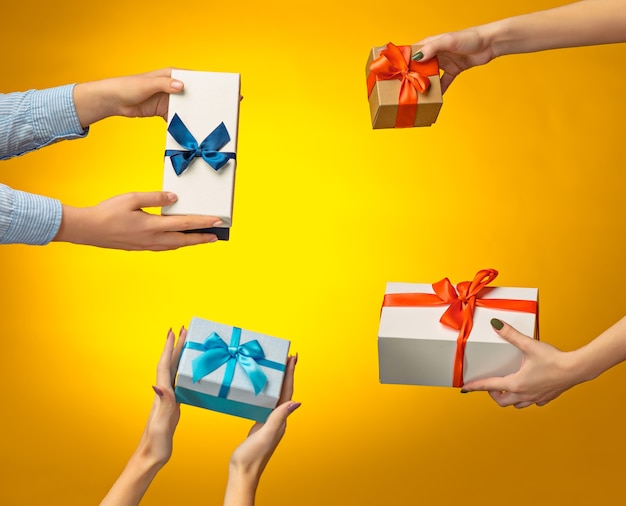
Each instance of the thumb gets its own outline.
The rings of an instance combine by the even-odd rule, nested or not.
[[[528,353],[530,344],[535,340],[521,333],[503,321],[493,318],[490,323],[499,336],[516,347],[524,353]]]
[[[283,425],[290,414],[301,406],[301,402],[288,401],[275,408],[266,420],[265,425],[268,429],[276,431]]]
[[[152,77],[146,77],[145,90],[151,95],[161,92],[168,93],[178,93],[182,91],[185,85],[180,80],[172,78],[168,76],[162,76]]]
[[[158,207],[170,205],[177,201],[177,195],[171,192],[159,191],[154,192],[138,192],[127,194],[127,198],[131,207],[134,209],[139,209],[149,207]]]

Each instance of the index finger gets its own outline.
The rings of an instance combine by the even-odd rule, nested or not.
[[[186,341],[187,334],[187,330],[184,326],[180,329],[178,340],[172,354],[172,357],[170,367],[170,378],[173,384],[178,368],[183,348]]]
[[[281,405],[292,398],[294,387],[294,373],[296,364],[298,359],[297,353],[295,356],[290,356],[287,361],[285,374],[282,387],[280,396],[277,405]]]
[[[159,230],[166,232],[177,232],[202,229],[207,229],[216,227],[222,224],[220,218],[212,216],[191,215],[177,216],[159,215],[155,214],[154,216],[159,219]]]
[[[171,385],[171,377],[170,370],[172,358],[172,352],[174,348],[174,334],[171,328],[169,330],[167,336],[165,345],[157,366],[157,385],[162,386]]]
[[[462,392],[481,391],[507,391],[509,388],[509,383],[506,379],[506,377],[491,377],[493,378],[488,378],[474,381],[464,384],[462,388]]]

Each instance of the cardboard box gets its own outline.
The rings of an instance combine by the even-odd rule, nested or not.
[[[289,341],[239,328],[193,317],[189,327],[186,342],[179,365],[175,390],[177,401],[212,410],[263,422],[276,406],[280,397],[290,343]]]
[[[453,386],[453,381],[459,331],[442,324],[439,320],[450,305],[414,306],[382,306],[378,338],[380,383],[397,384]],[[525,335],[536,338],[537,313],[476,306],[473,313],[473,325],[465,346],[462,373],[463,383],[492,376],[504,376],[517,371],[521,365],[522,354],[518,349],[498,336],[489,322],[493,318],[503,320]],[[485,287],[479,291],[478,298],[485,301],[490,299],[521,300],[524,305],[537,307],[538,290],[533,288]],[[436,294],[433,285],[409,283],[387,283],[386,294]]]
[[[184,91],[179,94],[171,94],[169,98],[168,123],[164,169],[163,190],[178,194],[178,202],[162,208],[162,215],[205,215],[219,217],[223,223],[222,229],[210,229],[222,239],[228,239],[228,230],[232,224],[240,95],[240,75],[233,73],[202,72],[174,69],[171,76],[184,82]],[[188,130],[188,135],[173,134],[174,123],[179,130]],[[174,168],[179,163],[186,165],[179,175]],[[194,145],[204,149],[195,150]],[[216,166],[208,164],[207,159]]]
[[[391,43],[386,46],[372,48],[366,66],[366,73],[368,85],[368,96],[372,125],[373,129],[429,126],[435,122],[443,103],[437,58],[425,63],[415,62],[410,59],[411,55],[416,53],[421,46],[417,45],[409,46],[395,46]],[[427,83],[428,89],[422,92],[417,91],[410,80],[403,81],[407,69],[411,70],[413,76],[420,74],[420,82]],[[407,86],[407,96],[413,94],[413,99],[401,105],[401,86]],[[393,48],[400,48],[399,53]]]

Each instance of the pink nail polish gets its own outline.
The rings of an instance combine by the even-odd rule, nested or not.
[[[301,403],[299,402],[293,402],[288,406],[287,410],[290,414],[301,406]]]
[[[152,388],[157,395],[161,398],[162,398],[164,394],[162,390],[157,386],[152,386]]]

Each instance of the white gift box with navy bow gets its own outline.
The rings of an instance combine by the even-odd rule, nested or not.
[[[181,356],[175,390],[177,401],[188,404],[241,417],[263,422],[276,406],[280,396],[290,344],[290,341],[251,331],[194,317],[189,326],[186,343]]]
[[[163,190],[177,193],[178,201],[161,209],[164,215],[204,215],[220,217],[224,234],[217,234],[220,239],[228,239],[228,230],[232,224],[240,93],[240,74],[231,73],[204,72],[173,69],[172,77],[185,83],[182,93],[170,95],[169,102],[164,171]]]

